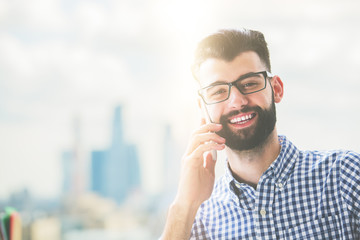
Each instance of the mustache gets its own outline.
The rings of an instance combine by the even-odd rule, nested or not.
[[[232,111],[225,115],[222,115],[220,118],[220,122],[227,119],[231,117],[242,113],[246,113],[254,111],[255,112],[259,113],[259,111],[261,111],[260,107],[251,107],[247,106],[245,107],[241,110],[236,110]]]

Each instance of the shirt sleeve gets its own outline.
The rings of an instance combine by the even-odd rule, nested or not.
[[[341,162],[340,183],[340,190],[344,201],[347,207],[354,217],[356,222],[356,230],[360,235],[360,217],[359,219],[360,213],[360,154],[352,152],[346,152]]]
[[[205,227],[201,220],[200,214],[200,210],[197,214],[192,227],[191,233],[190,240],[206,240],[211,238],[209,237]]]

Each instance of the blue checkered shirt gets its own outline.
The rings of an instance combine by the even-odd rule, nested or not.
[[[211,197],[200,206],[191,233],[191,239],[321,239],[360,239],[360,155],[350,151],[299,151],[285,136],[280,136],[281,151],[278,157],[262,175],[257,186],[256,190],[246,184],[237,182],[233,177],[228,167],[224,176],[217,180]]]

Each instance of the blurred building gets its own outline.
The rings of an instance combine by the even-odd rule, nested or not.
[[[70,194],[76,196],[83,194],[86,190],[87,185],[86,181],[85,164],[85,159],[81,145],[80,128],[80,120],[76,117],[73,122],[73,141],[72,148],[68,150],[62,152],[62,156],[61,157],[62,161],[63,173],[63,187],[62,192],[66,194]]]
[[[55,240],[60,240],[61,238],[61,224],[60,219],[59,219],[55,217],[44,217],[46,218],[41,218],[34,220],[34,221],[31,225],[30,239],[33,240],[50,240],[48,239]]]
[[[108,197],[114,199],[118,203],[122,203],[130,193],[140,187],[140,169],[137,149],[135,145],[127,143],[124,139],[124,132],[122,112],[121,106],[117,106],[115,110],[113,122],[112,137],[111,145],[108,150],[93,151],[91,155],[91,190],[99,194],[104,197]]]

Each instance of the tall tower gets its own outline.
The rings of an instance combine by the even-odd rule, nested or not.
[[[112,129],[112,140],[109,149],[104,151],[97,151],[92,153],[92,190],[106,197],[114,198],[119,203],[123,202],[132,190],[140,187],[140,168],[136,145],[129,144],[125,141],[124,134],[124,128],[123,124],[122,107],[120,106],[115,107]]]
[[[112,141],[112,146],[110,147],[115,147],[115,148],[123,144],[124,142],[123,122],[122,113],[122,107],[120,106],[115,107],[113,122]]]

